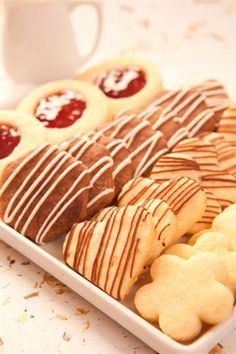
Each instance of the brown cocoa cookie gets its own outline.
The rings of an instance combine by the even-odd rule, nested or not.
[[[216,122],[218,123],[224,111],[225,110],[230,107],[231,101],[227,92],[224,86],[217,80],[213,79],[209,79],[195,86],[195,89],[199,92],[205,97],[205,101],[207,105],[210,109],[214,111],[214,117]]]
[[[90,174],[91,178],[91,183],[92,187],[89,193],[89,198],[87,208],[87,218],[93,216],[99,209],[104,207],[110,204],[114,197],[114,182],[112,174],[113,174],[113,160],[108,151],[103,145],[96,143],[91,139],[87,137],[83,136],[79,136],[72,139],[67,142],[63,143],[60,147],[64,150],[71,154],[76,160],[81,161],[86,165]]]
[[[87,169],[80,161],[76,161],[72,156],[64,151],[61,151],[55,146],[44,144],[18,160],[8,165],[3,175],[3,182],[0,189],[0,214],[4,222],[9,225],[22,234],[39,244],[51,241],[57,238],[70,229],[74,223],[85,219],[90,186],[90,175]]]
[[[116,138],[121,139],[125,142],[130,152],[130,157],[133,163],[134,167],[134,176],[139,176],[147,174],[157,159],[165,153],[166,153],[168,149],[164,138],[162,132],[155,132],[151,127],[148,121],[141,120],[134,114],[127,113],[117,118],[112,122],[98,131],[112,138]]]
[[[113,159],[114,163],[113,170],[113,176],[115,187],[115,196],[117,196],[121,190],[124,184],[126,184],[132,177],[133,179],[134,170],[132,161],[129,156],[130,156],[130,152],[127,147],[125,143],[122,139],[117,139],[111,138],[99,132],[90,131],[83,135],[88,137],[97,143],[101,144],[106,147],[110,155]]]

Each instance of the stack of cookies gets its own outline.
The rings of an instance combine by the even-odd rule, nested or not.
[[[3,221],[38,244],[52,241],[66,233],[63,251],[65,262],[77,272],[110,295],[119,300],[125,299],[136,282],[150,272],[153,282],[139,289],[135,297],[135,304],[138,311],[147,320],[157,323],[164,332],[176,340],[185,341],[192,339],[200,333],[203,323],[216,324],[227,318],[231,312],[234,300],[231,289],[236,289],[235,273],[232,266],[236,264],[234,248],[236,186],[236,111],[222,85],[217,80],[209,80],[194,86],[177,90],[163,90],[158,72],[152,63],[128,56],[103,63],[82,73],[77,79],[43,85],[23,99],[14,112],[0,112],[0,160],[0,216]],[[27,132],[26,119],[36,135],[35,139]],[[188,243],[174,245],[181,240],[192,235]],[[222,219],[230,222],[232,226],[223,226]]]

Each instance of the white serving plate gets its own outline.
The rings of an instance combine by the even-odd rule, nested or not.
[[[227,321],[220,325],[213,327],[192,343],[186,345],[178,343],[167,336],[155,327],[143,319],[132,310],[132,302],[120,302],[114,299],[65,265],[62,258],[62,239],[41,247],[24,237],[13,229],[0,221],[0,239],[12,247],[59,280],[121,325],[140,339],[160,354],[207,354],[225,335],[229,331],[235,327],[236,323],[236,306],[231,316]]]

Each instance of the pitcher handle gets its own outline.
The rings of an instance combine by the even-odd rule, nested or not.
[[[90,50],[87,55],[80,54],[83,59],[84,62],[91,58],[91,57],[97,49],[101,35],[102,29],[102,23],[103,15],[100,4],[95,0],[81,0],[83,1],[77,0],[70,0],[68,3],[68,7],[70,12],[72,12],[78,7],[81,5],[93,6],[96,11],[97,17],[97,30],[95,35],[94,42]]]

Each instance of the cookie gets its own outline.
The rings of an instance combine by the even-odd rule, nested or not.
[[[171,179],[175,177],[188,177],[197,181],[201,184],[202,179],[200,169],[198,165],[194,159],[190,156],[186,154],[177,153],[167,154],[160,158],[154,166],[152,171],[149,177],[153,179],[158,183],[162,183]],[[204,189],[207,198],[206,203],[206,207],[204,213],[201,218],[197,222],[188,233],[192,234],[198,232],[203,229],[210,228],[213,220],[222,210],[220,205],[217,200],[217,199],[211,192],[206,189]]]
[[[45,137],[43,129],[38,121],[34,121],[30,115],[24,113],[12,111],[0,111],[0,181],[3,172],[6,166],[11,162],[17,159],[25,154],[45,141]]]
[[[182,153],[170,153],[165,155],[164,155],[158,159],[153,168],[150,174],[150,178],[154,180],[159,183],[165,182],[173,178],[182,176],[190,178],[200,182],[201,180],[201,174],[199,166],[197,163],[190,155]]]
[[[115,197],[119,194],[124,184],[126,184],[129,180],[133,178],[134,172],[132,161],[129,156],[130,156],[130,152],[127,147],[125,143],[122,139],[115,139],[104,135],[100,132],[94,132],[90,131],[90,132],[84,134],[94,141],[105,146],[109,152],[109,153],[112,158],[114,163],[113,168],[113,176],[115,188]]]
[[[88,171],[80,161],[76,161],[72,156],[64,151],[60,151],[56,146],[46,145],[44,144],[7,166],[3,175],[3,182],[0,189],[0,216],[4,222],[12,227],[23,235],[40,244],[54,240],[70,229],[74,223],[83,220],[86,216],[88,196],[90,187],[90,176]]]
[[[127,113],[119,117],[109,124],[98,130],[102,133],[112,138],[121,139],[125,142],[130,152],[130,157],[132,161],[134,169],[134,177],[141,176],[147,174],[157,159],[168,151],[167,145],[162,133],[153,131],[148,121],[144,121],[138,118],[135,114],[131,114]]]
[[[201,184],[203,188],[208,190],[215,195],[219,203],[223,209],[232,203],[236,202],[236,178],[221,169],[219,165],[217,152],[214,146],[209,142],[203,139],[199,138],[193,138],[191,139],[187,139],[183,141],[174,147],[173,152],[184,153],[189,154],[198,164],[200,168],[202,176]]]
[[[84,72],[79,74],[78,79],[87,81],[96,86],[105,94],[113,112],[116,113],[126,108],[131,109],[136,109],[146,105],[155,94],[159,92],[162,87],[160,75],[156,65],[153,63],[145,59],[130,55],[122,55],[122,56],[106,61],[100,63],[88,69]]]
[[[175,241],[176,237],[176,218],[173,212],[170,208],[167,203],[159,199],[152,199],[136,204],[139,205],[149,212],[153,220],[155,227],[155,240],[152,249],[150,253],[150,258],[148,263],[151,263],[155,258],[159,256],[162,251],[169,245]],[[105,221],[109,219],[114,211],[118,208],[114,207],[110,207],[102,210],[95,215],[95,219],[98,221]]]
[[[53,143],[59,143],[79,133],[96,128],[111,120],[112,116],[105,96],[95,87],[87,83],[74,80],[66,80],[64,81],[58,81],[44,84],[35,89],[24,98],[17,106],[18,111],[29,113],[33,116],[33,120],[39,121],[43,128],[48,142]]]
[[[207,105],[210,109],[214,111],[214,117],[217,123],[218,122],[219,122],[224,111],[224,110],[228,108],[230,104],[230,100],[227,92],[224,86],[217,80],[213,79],[209,79],[195,86],[195,89],[199,92],[205,97],[205,101]]]
[[[216,216],[220,214],[222,210],[221,206],[214,194],[212,194],[209,190],[205,189],[204,189],[207,198],[206,203],[206,207],[203,215],[202,216],[188,233],[190,234],[194,234],[199,232],[203,230],[210,229],[212,225],[212,223]]]
[[[218,133],[212,132],[213,133],[208,133],[201,136],[204,140],[208,141],[213,144],[217,152],[217,156],[219,164],[222,169],[227,171],[228,173],[232,175],[236,175],[236,147],[230,144],[222,135]]]
[[[236,212],[233,207],[232,209],[228,208],[229,209],[225,211],[217,216],[214,220],[212,224],[212,231],[221,232],[225,234],[228,238],[231,244],[234,251],[236,251]]]
[[[229,106],[229,108],[224,111],[219,121],[217,131],[224,136],[225,139],[231,144],[235,146],[236,144],[236,104],[234,103]]]
[[[148,212],[143,208],[139,206],[130,206],[123,208],[116,208],[107,221],[99,222],[93,220],[78,224],[74,226],[67,236],[64,245],[64,258],[66,263],[72,268],[94,284],[115,298],[121,300],[128,296],[133,285],[142,273],[149,257],[155,237],[155,230],[152,218]]]
[[[176,178],[161,184],[159,184],[147,178],[141,178],[133,179],[124,186],[118,198],[118,205],[121,206],[140,203],[142,201],[146,201],[152,199],[160,199],[165,201],[176,215],[177,219],[177,229],[175,238],[177,239],[189,231],[202,216],[206,207],[206,197],[205,193],[198,182],[189,178],[183,177]]]
[[[205,233],[198,238],[195,243],[191,245],[182,243],[173,246],[168,248],[165,253],[175,255],[187,259],[198,253],[207,252],[211,252],[216,254],[224,264],[227,270],[228,276],[228,283],[229,287],[235,290],[236,288],[236,271],[235,273],[236,265],[236,251],[232,251],[232,247],[230,241],[224,233],[210,231]]]
[[[105,207],[111,203],[114,198],[115,193],[114,192],[113,167],[113,160],[108,151],[104,146],[95,142],[91,139],[87,137],[83,136],[77,137],[72,139],[67,142],[61,144],[61,148],[71,154],[77,161],[81,161],[87,167],[90,174],[92,188],[89,193],[87,208],[87,218],[89,218],[95,214],[99,209]]]
[[[158,99],[153,102],[138,113],[138,117],[143,120],[148,120],[153,130],[157,131],[161,131],[166,139],[168,148],[170,149],[183,139],[188,138],[188,132],[186,127],[182,126],[177,118],[175,113],[169,112],[165,113],[165,108],[161,108],[158,104]]]
[[[221,323],[227,319],[232,312],[234,300],[233,294],[225,285],[227,282],[227,271],[224,265],[215,254],[207,252],[192,256],[188,261],[173,255],[164,255],[155,260],[151,268],[151,272],[152,282],[141,287],[135,294],[135,306],[142,317],[151,322],[158,323],[162,331],[172,338],[178,341],[185,342],[193,339],[200,333],[204,323],[211,325],[215,325]]]

